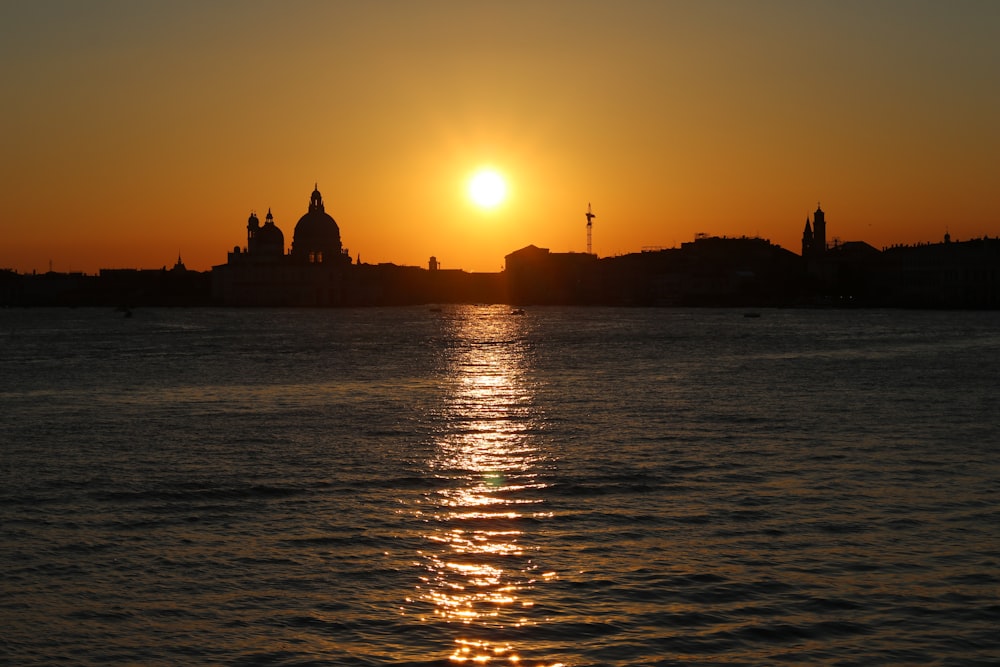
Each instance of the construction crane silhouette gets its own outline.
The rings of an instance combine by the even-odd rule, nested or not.
[[[596,217],[596,215],[592,213],[591,205],[588,201],[588,209],[586,214],[587,224],[587,254],[592,254],[592,219]]]

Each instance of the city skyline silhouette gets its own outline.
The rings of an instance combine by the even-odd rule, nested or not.
[[[501,303],[514,305],[745,306],[1000,308],[1000,237],[958,240],[946,232],[939,243],[898,244],[879,250],[863,240],[840,240],[820,204],[803,225],[800,255],[758,236],[717,236],[701,234],[675,248],[652,248],[603,258],[592,252],[556,252],[531,244],[505,254],[502,272],[471,272],[443,267],[436,256],[428,257],[426,268],[386,262],[369,263],[352,256],[316,182],[304,213],[286,235],[269,208],[262,223],[255,210],[247,217],[245,243],[233,246],[224,262],[205,272],[188,270],[180,253],[172,269],[103,269],[96,275],[55,272],[20,274],[8,269],[0,271],[0,305],[116,305],[130,317],[132,306],[390,306],[451,303]],[[586,212],[588,251],[594,212],[589,204]]]

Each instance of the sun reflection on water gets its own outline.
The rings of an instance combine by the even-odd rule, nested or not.
[[[427,520],[427,547],[420,552],[423,573],[417,592],[418,599],[429,605],[436,622],[456,625],[455,647],[449,658],[451,662],[525,664],[553,667],[558,664],[523,657],[527,647],[516,647],[507,639],[514,631],[540,622],[533,612],[538,585],[556,578],[553,572],[539,572],[538,550],[526,529],[527,519],[545,519],[540,490],[546,486],[542,476],[548,463],[541,447],[542,417],[534,403],[524,319],[497,307],[458,310],[448,320],[448,392],[440,413],[435,452],[429,464],[442,487],[425,495],[421,516]]]

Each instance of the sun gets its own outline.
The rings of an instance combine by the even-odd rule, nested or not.
[[[491,209],[500,205],[506,197],[507,189],[503,176],[493,168],[482,168],[473,174],[468,183],[468,193],[471,200],[478,206],[485,209]]]

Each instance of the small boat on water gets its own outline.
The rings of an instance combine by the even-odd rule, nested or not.
[[[511,310],[511,314],[514,315],[524,315],[525,313],[524,309],[520,308],[515,308]]]
[[[742,317],[749,318],[758,318],[762,315],[758,312],[754,312],[750,311],[752,312],[745,312]]]

